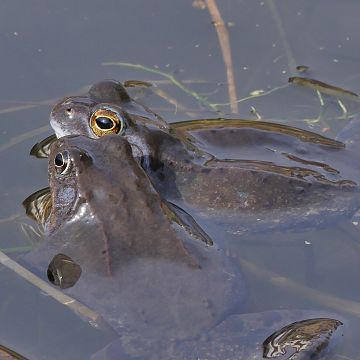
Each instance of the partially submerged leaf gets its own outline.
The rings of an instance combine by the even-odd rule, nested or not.
[[[46,187],[46,188],[39,190],[32,194],[24,200],[22,204],[25,208],[27,216],[36,221],[40,225],[44,226],[50,214],[52,207],[52,203],[50,191],[50,187]]]
[[[54,134],[47,137],[41,141],[37,143],[31,148],[30,153],[31,156],[35,156],[37,158],[46,158],[49,156],[51,144],[57,139],[55,134]]]
[[[359,101],[359,95],[351,91],[338,87],[329,84],[313,79],[301,77],[290,77],[287,82],[307,87],[325,94],[330,95],[336,97],[348,97],[355,101]]]
[[[305,352],[313,355],[317,355],[321,353],[321,351],[327,347],[331,337],[339,326],[344,325],[341,321],[333,319],[321,318],[314,319],[309,319],[292,323],[275,332],[266,339],[263,343],[263,358],[275,358],[287,354],[288,350],[290,357],[286,355],[286,359],[296,359],[298,354]]]
[[[209,246],[213,245],[213,241],[210,237],[201,227],[190,214],[178,206],[170,202],[166,202],[167,207],[172,213],[173,221],[177,223],[187,231],[190,235],[195,237],[199,239]]]
[[[206,119],[176,122],[170,124],[171,129],[184,132],[188,132],[212,129],[226,129],[235,128],[233,129],[246,128],[256,129],[292,136],[298,138],[305,142],[313,143],[330,146],[336,148],[343,148],[346,146],[342,142],[317,134],[313,132],[294,127],[281,124],[262,121],[242,119],[229,119],[219,118],[217,119]]]
[[[54,285],[64,289],[74,286],[80,277],[82,271],[80,266],[72,259],[68,256],[60,253],[54,256],[48,267],[47,274],[49,281]]]
[[[149,82],[138,80],[128,80],[123,83],[124,87],[145,87],[147,88],[152,87],[152,84]]]
[[[297,67],[296,65],[296,70],[299,72],[304,73],[302,72],[307,72],[309,70],[309,66],[303,65],[298,65]]]
[[[20,354],[3,345],[0,345],[0,359],[5,360],[27,360],[27,358],[26,358]]]

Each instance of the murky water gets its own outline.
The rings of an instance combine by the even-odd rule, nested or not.
[[[33,2],[3,1],[0,6],[0,48],[1,58],[0,119],[2,126],[0,133],[0,204],[0,248],[14,258],[22,254],[22,247],[31,246],[37,239],[33,223],[25,218],[21,203],[30,193],[47,185],[47,162],[29,158],[29,148],[51,132],[47,122],[51,106],[60,97],[82,93],[88,85],[105,78],[121,80],[138,79],[152,82],[155,92],[133,90],[134,95],[169,121],[223,116],[265,120],[285,123],[333,136],[360,111],[360,104],[346,97],[340,101],[329,95],[321,96],[311,89],[286,84],[289,76],[302,76],[294,68],[299,65],[309,66],[308,76],[360,93],[358,52],[360,37],[358,17],[360,6],[358,1],[319,0],[315,2],[300,0],[295,2],[240,0],[218,1],[218,6],[228,31],[230,41],[239,112],[233,114],[229,102],[226,71],[215,27],[207,9],[191,1],[134,0],[130,1],[64,1],[56,3],[40,0]],[[360,326],[360,288],[358,284],[360,241],[359,229],[349,220],[328,228],[296,230],[244,236],[239,243],[224,242],[228,253],[240,262],[247,282],[250,298],[247,311],[301,308],[331,310],[349,319],[346,336],[334,351],[332,359],[357,359],[356,339]],[[99,331],[77,317],[73,312],[46,296],[8,269],[0,268],[0,343],[13,348],[24,355],[47,359],[84,358],[113,339],[114,333]],[[186,87],[181,89],[160,72],[174,75]],[[148,67],[158,72],[114,64],[119,62]]]

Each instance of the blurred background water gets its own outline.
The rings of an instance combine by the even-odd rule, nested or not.
[[[359,93],[359,55],[360,35],[358,18],[360,3],[356,1],[319,0],[315,2],[274,0],[218,0],[217,5],[229,36],[238,109],[229,105],[228,82],[223,56],[216,30],[219,26],[201,1],[183,1],[140,0],[124,1],[66,0],[59,2],[36,0],[31,2],[3,0],[0,5],[0,121],[3,126],[0,131],[0,248],[14,258],[22,253],[22,247],[31,247],[37,238],[33,223],[25,218],[21,202],[32,192],[47,185],[47,162],[29,157],[29,150],[35,142],[52,133],[49,126],[49,113],[53,104],[64,96],[85,93],[87,86],[102,79],[135,80],[149,81],[153,84],[152,91],[134,88],[131,92],[169,122],[222,116],[279,122],[315,131],[333,138],[360,110],[359,103],[347,97],[341,101],[330,95],[321,96],[311,89],[287,84],[288,77],[305,75],[296,70],[297,65],[308,66],[307,76]],[[250,294],[249,311],[298,308],[329,309],[325,301],[315,300],[309,288],[352,301],[359,307],[360,289],[358,285],[360,238],[356,223],[349,220],[333,227],[244,236],[241,243],[227,243],[227,253],[236,258],[246,259],[257,266],[257,272],[243,267]],[[0,268],[0,339],[3,344],[12,347],[25,355],[34,353],[39,358],[54,359],[86,357],[112,339],[113,335],[99,332],[6,268]],[[333,359],[355,359],[357,355],[356,335],[360,326],[359,317],[339,307],[333,310],[351,318],[349,332]],[[280,285],[271,280],[270,271],[285,277],[296,283],[294,287]],[[188,92],[177,87],[161,73],[169,74],[182,81]],[[190,90],[202,96],[202,103],[190,94]],[[122,62],[133,66],[122,66],[114,64]],[[149,70],[136,68],[136,63]]]

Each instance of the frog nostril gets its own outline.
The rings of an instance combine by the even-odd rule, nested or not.
[[[67,108],[65,111],[67,116],[70,118],[72,118],[74,113],[73,109],[71,108]]]

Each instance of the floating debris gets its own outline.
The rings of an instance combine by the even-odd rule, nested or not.
[[[295,322],[282,328],[271,335],[263,342],[263,358],[273,358],[278,357],[287,353],[287,351],[292,352],[290,357],[287,356],[286,359],[297,359],[296,354],[300,354],[300,352],[305,352],[311,358],[321,353],[328,345],[331,337],[339,326],[344,325],[341,321],[333,319],[321,318],[311,319]]]
[[[5,346],[1,345],[0,346],[0,359],[3,360],[27,360],[27,358],[26,358],[13,350],[12,350]]]
[[[309,71],[310,68],[308,66],[304,65],[298,65],[300,66],[296,66],[296,70],[301,73]]]
[[[37,143],[32,147],[30,151],[30,155],[35,157],[38,158],[47,158],[50,151],[50,147],[53,142],[57,139],[55,134],[52,134],[41,141]]]
[[[124,87],[144,87],[148,88],[153,86],[152,83],[146,81],[136,80],[127,80],[123,82]]]
[[[34,220],[39,224],[44,226],[50,214],[52,207],[52,201],[49,187],[45,188],[37,191],[26,198],[22,203],[26,211],[26,215],[30,218]]]
[[[80,266],[72,259],[68,256],[63,254],[57,254],[52,260],[48,266],[47,275],[50,282],[54,285],[64,289],[74,286],[79,279],[82,271]]]
[[[352,100],[359,101],[359,95],[351,91],[338,87],[329,84],[313,79],[301,77],[289,77],[288,82],[298,85],[307,87],[325,94],[336,97],[351,97]]]

